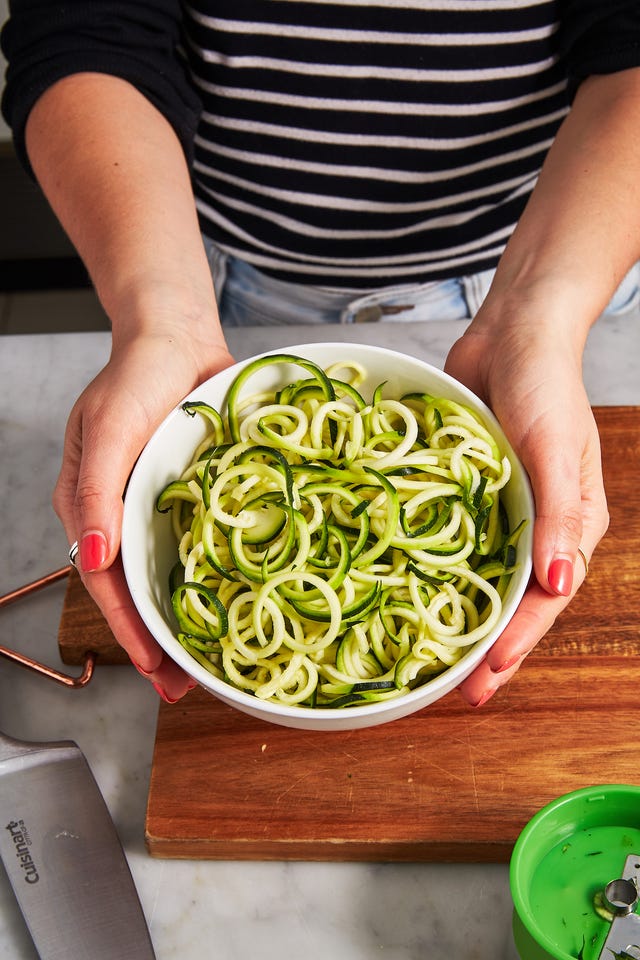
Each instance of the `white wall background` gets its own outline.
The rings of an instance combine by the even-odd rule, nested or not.
[[[0,25],[4,24],[8,16],[8,0],[0,0]],[[9,129],[0,116],[0,141],[10,139],[10,133]],[[0,90],[4,88],[4,82],[6,62],[0,52]]]

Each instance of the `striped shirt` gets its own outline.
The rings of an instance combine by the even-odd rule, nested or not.
[[[23,135],[29,111],[39,95],[60,77],[83,70],[111,73],[136,85],[173,124],[192,166],[195,195],[203,232],[223,249],[282,279],[353,292],[469,274],[495,266],[534,186],[543,160],[582,78],[640,65],[640,3],[636,0],[188,0],[33,0],[13,4],[1,45],[9,64],[2,106],[24,165],[29,167]]]
[[[370,288],[472,273],[495,265],[533,187],[542,161],[567,110],[566,76],[557,54],[556,3],[551,0],[391,0],[334,2],[286,0],[196,0],[187,7],[188,62],[204,108],[195,144],[195,192],[204,231],[225,250],[280,278],[344,289]]]

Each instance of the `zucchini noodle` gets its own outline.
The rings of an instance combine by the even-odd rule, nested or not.
[[[367,373],[359,363],[341,361],[325,370],[302,358],[276,353],[244,366],[226,396],[226,415],[199,401],[183,405],[187,415],[204,417],[209,432],[184,474],[167,485],[156,501],[157,510],[170,513],[177,544],[177,561],[171,575],[170,590],[178,640],[202,666],[224,681],[260,699],[304,707],[346,707],[401,696],[457,663],[467,650],[495,628],[515,565],[516,544],[524,523],[511,528],[500,494],[512,474],[510,463],[477,415],[460,403],[417,392],[389,399],[382,383],[367,401],[358,390]],[[240,394],[250,376],[268,364],[296,364],[308,374],[276,391]]]

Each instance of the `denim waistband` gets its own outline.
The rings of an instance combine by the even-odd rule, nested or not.
[[[222,324],[227,327],[311,324],[426,321],[469,320],[474,317],[486,296],[495,272],[490,270],[467,276],[422,284],[390,286],[362,294],[330,290],[322,287],[286,282],[263,273],[249,264],[222,251],[205,238],[205,245],[212,273]],[[618,315],[636,306],[640,300],[640,264],[636,264],[622,281],[604,313]]]
[[[226,326],[349,323],[451,320],[471,319],[484,299],[493,277],[493,270],[471,276],[420,284],[390,286],[366,293],[335,291],[321,287],[287,282],[263,273],[247,263],[225,253],[205,238],[205,244],[213,277],[222,323]]]

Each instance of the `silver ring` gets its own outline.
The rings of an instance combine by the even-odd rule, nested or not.
[[[582,559],[585,567],[585,576],[588,575],[589,569],[589,564],[587,558],[585,554],[579,546],[576,550]]]
[[[78,541],[75,541],[71,546],[68,554],[70,563],[76,568],[76,560],[79,548]]]

